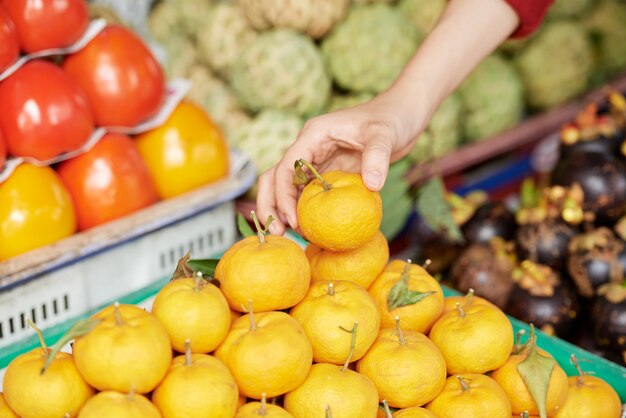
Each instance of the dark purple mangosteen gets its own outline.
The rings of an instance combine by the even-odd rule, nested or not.
[[[513,273],[513,279],[515,283],[509,297],[506,307],[506,312],[515,317],[528,323],[532,323],[543,331],[551,335],[566,336],[570,334],[577,322],[580,310],[580,304],[576,293],[572,285],[565,280],[561,279],[557,272],[547,266],[535,263],[525,259]]]
[[[573,153],[560,161],[552,172],[551,178],[552,184],[567,186],[577,183],[581,186],[584,193],[583,211],[595,213],[596,225],[613,225],[626,211],[626,167],[623,161],[617,157],[603,152],[592,151]]]
[[[513,283],[511,279],[511,273],[515,264],[515,258],[509,245],[501,239],[496,237],[486,244],[473,244],[463,250],[452,267],[450,277],[456,289],[464,293],[472,289],[486,299],[502,308],[506,305]]]
[[[618,221],[614,227],[614,231],[619,238],[624,248],[619,252],[618,257],[618,263],[622,266],[624,277],[626,277],[626,215]]]
[[[613,283],[602,286],[598,291],[598,295],[595,300],[592,311],[592,316],[595,326],[595,334],[597,342],[600,346],[610,348],[613,352],[621,354],[624,359],[626,354],[626,281],[622,283]]]
[[[412,238],[418,248],[419,256],[418,258],[422,260],[431,260],[428,270],[431,274],[440,274],[447,270],[457,257],[462,248],[461,244],[453,242],[443,233],[433,231],[422,218],[418,218],[414,224]]]
[[[414,224],[412,236],[419,250],[419,258],[425,260],[429,258],[432,262],[429,267],[429,272],[432,274],[442,273],[446,271],[458,256],[459,252],[463,249],[463,243],[455,242],[445,231],[434,231],[423,218],[419,218]],[[467,194],[466,196],[462,196],[452,193],[447,193],[445,197],[446,201],[450,205],[452,217],[455,223],[459,228],[467,222],[475,213],[478,208],[486,202],[488,196],[484,192],[477,190]]]
[[[502,202],[489,202],[479,207],[471,218],[462,226],[462,231],[466,240],[469,244],[480,243],[488,243],[493,237],[500,237],[506,241],[511,241],[514,237],[516,225],[514,216],[506,207]]]
[[[519,226],[516,232],[516,245],[518,258],[522,260],[528,259],[536,263],[546,265],[558,271],[564,270],[566,265],[568,243],[577,232],[578,226],[584,219],[585,215],[581,207],[584,198],[582,189],[579,184],[574,184],[570,187],[555,186],[538,189],[529,181],[525,181],[520,192],[522,207],[516,214],[516,219]]]
[[[567,269],[574,281],[580,295],[589,298],[594,296],[599,287],[608,283],[621,283],[624,277],[624,267],[619,261],[620,255],[624,250],[624,245],[611,230],[605,227],[601,227],[591,231],[580,234],[573,238],[569,243]]]
[[[572,154],[579,153],[598,152],[616,156],[620,154],[620,147],[623,141],[622,135],[622,131],[614,119],[608,115],[608,111],[606,108],[599,112],[597,103],[591,103],[586,106],[584,110],[578,114],[574,122],[566,125],[561,128],[560,137],[560,160],[569,158]]]
[[[581,153],[591,153],[596,152],[606,154],[613,156],[619,155],[621,143],[619,137],[614,136],[610,138],[602,137],[597,137],[596,139],[585,141],[581,141],[570,145],[561,143],[560,147],[559,156],[559,160],[567,160],[571,155]]]
[[[540,264],[544,264],[556,270],[561,271],[565,268],[567,259],[567,250],[570,239],[576,235],[576,229],[559,219],[547,219],[542,222],[536,223],[530,223],[519,226],[516,233],[516,244],[517,254],[519,259],[528,259]]]
[[[593,326],[590,322],[589,324],[586,323],[579,325],[569,338],[566,340],[573,344],[584,349],[585,350],[622,366],[626,366],[624,358],[621,352],[612,349],[608,347],[603,347],[599,345],[594,335]]]

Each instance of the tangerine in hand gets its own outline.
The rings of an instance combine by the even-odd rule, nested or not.
[[[379,229],[382,219],[382,201],[378,192],[372,192],[365,185],[360,174],[336,170],[327,172],[322,176],[308,163],[299,159],[296,164],[305,165],[312,171],[316,178],[305,186],[297,203],[298,224],[305,238],[312,243],[324,249],[335,251],[346,251],[353,250],[362,246],[374,238]]]

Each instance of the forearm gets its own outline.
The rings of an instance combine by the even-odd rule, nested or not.
[[[503,0],[451,0],[439,22],[410,61],[392,87],[383,94],[387,99],[396,102],[407,123],[411,124],[411,129],[416,135],[423,129],[438,106],[470,73],[475,67],[501,43],[511,35],[519,25],[519,20],[515,11]]]

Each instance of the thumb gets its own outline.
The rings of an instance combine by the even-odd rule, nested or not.
[[[373,191],[378,191],[383,187],[389,168],[391,152],[391,143],[383,136],[373,136],[367,142],[362,157],[362,178],[368,188]]]

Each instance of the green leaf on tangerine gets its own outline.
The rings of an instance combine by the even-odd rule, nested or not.
[[[408,280],[409,276],[408,267],[403,272],[399,281],[391,288],[387,299],[389,311],[402,306],[412,305],[422,300],[435,292],[433,291],[424,292],[409,290],[408,285]]]
[[[201,272],[204,277],[214,277],[216,267],[220,259],[193,259],[187,261],[187,265],[195,272]]]
[[[71,341],[79,337],[85,336],[98,325],[102,321],[99,319],[85,318],[77,321],[56,343],[49,352],[43,367],[40,371],[40,374],[43,375],[62,348]]]
[[[531,341],[528,350],[528,354],[526,359],[518,364],[517,368],[519,373],[523,380],[538,408],[541,418],[547,418],[546,408],[547,394],[552,373],[556,364],[555,360],[540,353],[536,345],[536,338],[533,326],[531,324]]]
[[[238,213],[237,216],[237,225],[238,229],[242,236],[247,237],[251,236],[255,236],[256,234],[247,221],[244,216],[240,213]]]

